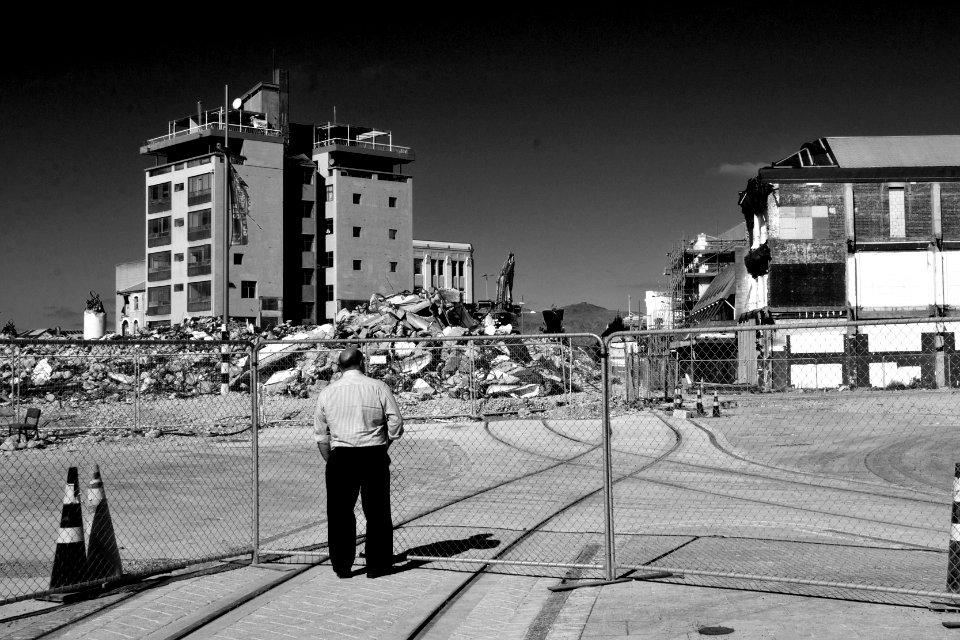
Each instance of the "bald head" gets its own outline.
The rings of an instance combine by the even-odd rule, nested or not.
[[[338,363],[341,370],[360,369],[363,362],[363,354],[358,348],[350,347],[341,351],[338,359]]]

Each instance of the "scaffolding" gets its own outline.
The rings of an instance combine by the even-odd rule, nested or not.
[[[716,237],[700,233],[693,241],[685,237],[667,254],[668,263],[664,273],[668,280],[667,291],[670,298],[670,316],[673,328],[684,328],[692,325],[691,314],[701,294],[722,269],[733,266],[736,248],[746,246],[745,227],[741,224]]]

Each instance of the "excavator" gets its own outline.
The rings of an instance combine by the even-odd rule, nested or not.
[[[496,298],[492,301],[481,301],[472,307],[473,315],[479,322],[488,317],[493,321],[494,326],[498,327],[509,324],[515,331],[519,333],[521,307],[512,303],[512,293],[515,259],[514,254],[511,252],[501,268],[497,281]]]

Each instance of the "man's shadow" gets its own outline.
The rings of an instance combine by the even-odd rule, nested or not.
[[[403,571],[420,567],[432,561],[426,560],[407,559],[412,556],[452,557],[473,549],[491,549],[499,546],[501,541],[492,537],[493,533],[481,533],[462,539],[445,540],[410,548],[400,554],[396,555],[394,559],[395,563],[405,563],[395,567],[395,571]]]

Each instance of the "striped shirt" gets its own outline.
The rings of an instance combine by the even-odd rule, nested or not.
[[[321,391],[317,404],[314,423],[314,438],[317,443],[329,443],[331,448],[344,447],[361,447],[385,445],[388,439],[392,441],[397,439],[403,434],[403,420],[393,394],[388,386],[381,381],[365,376],[357,370],[346,370],[341,377]]]

